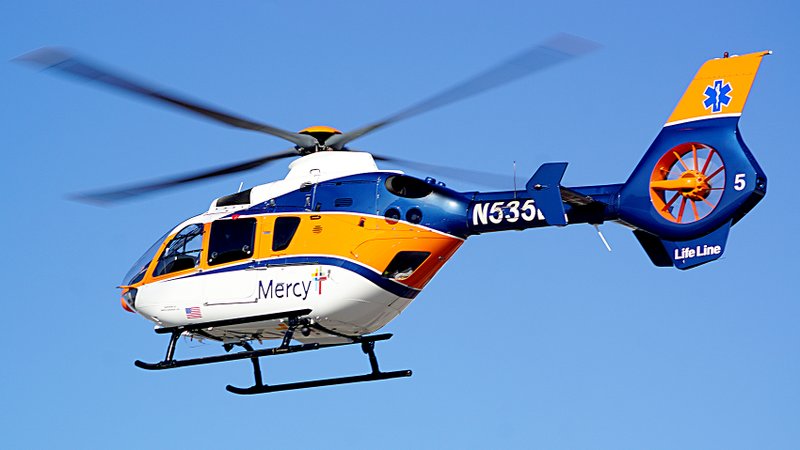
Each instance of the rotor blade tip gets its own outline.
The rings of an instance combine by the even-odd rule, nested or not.
[[[72,201],[86,204],[99,207],[110,207],[112,202],[105,198],[101,195],[87,194],[69,194],[64,197],[68,200]]]
[[[13,58],[11,61],[19,63],[33,65],[45,69],[62,63],[72,58],[70,53],[63,49],[55,47],[43,47]]]
[[[555,35],[546,41],[542,46],[570,55],[580,55],[592,52],[602,47],[600,43],[593,41],[568,33],[560,33]]]

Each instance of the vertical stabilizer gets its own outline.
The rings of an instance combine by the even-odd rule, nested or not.
[[[699,120],[720,117],[737,117],[741,115],[763,57],[769,55],[772,51],[762,51],[744,55],[727,57],[709,60],[702,65],[664,126],[669,126]]]
[[[763,57],[772,52],[764,51],[709,60],[698,71],[665,125],[620,191],[619,202],[619,218],[634,228],[636,236],[654,263],[659,266],[674,266],[684,270],[719,258],[724,250],[729,228],[754,207],[766,193],[767,178],[742,139],[738,123]]]

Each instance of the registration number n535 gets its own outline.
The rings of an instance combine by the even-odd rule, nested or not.
[[[476,203],[473,208],[472,219],[473,225],[482,225],[508,223],[515,223],[519,221],[530,222],[537,220],[544,220],[543,214],[536,208],[532,199],[523,200],[497,201]]]

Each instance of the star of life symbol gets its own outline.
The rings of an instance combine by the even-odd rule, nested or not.
[[[703,103],[705,109],[709,109],[709,107],[713,113],[721,112],[722,106],[728,106],[732,98],[729,94],[732,90],[730,83],[725,83],[724,79],[719,80],[715,80],[713,85],[707,86],[704,92],[706,98]]]

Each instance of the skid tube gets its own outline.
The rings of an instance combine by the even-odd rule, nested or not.
[[[147,370],[160,370],[237,360],[250,359],[253,367],[254,386],[243,388],[227,385],[225,389],[234,394],[248,395],[309,388],[408,377],[412,375],[412,370],[405,370],[385,372],[380,371],[374,348],[375,342],[391,339],[392,334],[383,334],[368,336],[346,336],[329,330],[300,317],[308,314],[311,310],[298,310],[289,312],[222,321],[208,322],[168,328],[161,328],[154,330],[160,334],[171,334],[170,339],[164,360],[157,363],[149,363],[138,360],[134,363],[137,367]],[[368,356],[371,372],[366,374],[272,385],[264,384],[259,358],[263,357],[350,345],[360,344],[363,352]],[[224,344],[225,351],[229,351],[236,345],[243,347],[244,351],[227,354],[181,360],[174,360],[174,353],[178,338],[185,332],[196,332],[208,328],[286,318],[289,326],[279,347],[255,350],[246,340],[236,344]],[[290,345],[294,332],[298,326],[309,326],[340,337],[347,338],[350,342],[323,344],[317,343]]]

